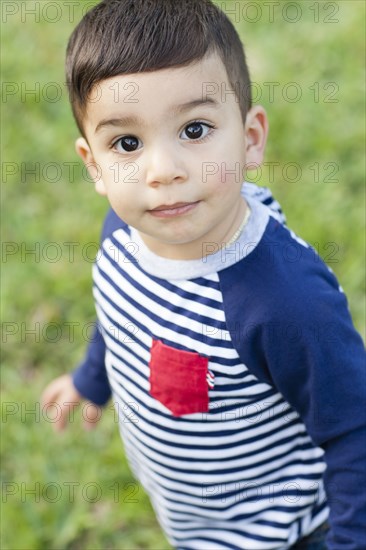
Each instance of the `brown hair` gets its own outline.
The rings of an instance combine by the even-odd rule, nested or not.
[[[208,53],[217,52],[225,66],[229,82],[237,95],[243,120],[251,106],[250,79],[242,43],[233,25],[225,14],[209,0],[102,0],[85,15],[73,32],[68,43],[66,62],[66,76],[73,113],[79,129],[84,135],[82,120],[86,110],[88,97],[95,85],[104,79],[123,74],[130,74],[188,65],[203,58]]]

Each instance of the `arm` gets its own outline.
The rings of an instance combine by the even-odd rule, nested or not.
[[[104,357],[105,359],[105,343],[102,335],[96,323],[92,340],[89,344],[83,361],[73,373],[72,376],[73,383],[78,392],[85,398],[100,406],[105,405],[111,396],[111,392],[105,368]]]
[[[106,349],[104,339],[96,323],[92,339],[89,344],[84,358],[82,362],[72,374],[72,379],[75,387],[80,394],[84,397],[97,405],[102,406],[106,404],[111,396],[111,392],[105,367],[105,353]],[[124,226],[124,222],[110,208],[104,221],[101,238],[101,243],[116,230]]]
[[[251,262],[244,260],[228,270],[223,271],[220,278],[228,327],[234,344],[243,362],[259,379],[275,387],[301,417],[313,442],[324,450],[324,459],[327,466],[324,476],[324,483],[330,509],[330,531],[327,536],[327,550],[361,550],[365,548],[366,532],[366,386],[365,352],[362,340],[353,325],[346,298],[334,276],[312,249],[298,245],[299,257],[296,262],[286,260],[283,250],[294,243],[287,231],[271,221],[262,242],[263,247]],[[279,252],[271,256],[269,269],[266,252],[270,244]],[[238,324],[244,328],[247,321],[250,331],[237,331]],[[248,317],[243,323],[243,310]]]
[[[271,375],[275,385],[302,418],[313,441],[325,451],[324,459],[327,466],[324,476],[324,484],[330,509],[329,523],[330,531],[327,537],[327,549],[332,550],[361,550],[365,547],[366,535],[366,383],[365,356],[362,340],[353,327],[344,294],[338,291],[332,299],[324,297],[321,302],[310,299],[308,304],[313,310],[313,325],[309,317],[302,320],[298,313],[297,327],[301,327],[298,341],[294,342],[280,337],[275,344],[267,330],[262,331],[261,340]]]

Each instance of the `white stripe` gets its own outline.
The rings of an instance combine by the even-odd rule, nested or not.
[[[128,272],[131,277],[144,288],[148,288],[150,292],[158,296],[174,306],[180,306],[182,299],[180,295],[168,289],[163,285],[158,283],[150,278],[133,264],[129,264]],[[200,314],[220,320],[224,322],[224,312],[220,309],[202,304],[200,306]],[[176,288],[193,294],[197,296],[202,296],[202,285],[189,281],[183,281],[179,287],[175,285]],[[117,273],[119,272],[115,270],[113,261],[114,255],[108,253],[108,258],[106,254],[102,255],[98,261],[98,265],[105,271],[109,272],[109,268]],[[205,287],[205,297],[216,301],[218,305],[222,303],[221,292],[213,288]],[[187,298],[183,300],[186,305],[186,309],[195,311],[196,307],[195,301]],[[107,241],[107,249],[111,250],[114,246],[111,241]],[[213,273],[214,277],[210,280],[218,281],[218,275]],[[137,288],[133,287],[135,293]],[[170,284],[174,285],[174,280]]]
[[[232,349],[221,348],[217,346],[211,346],[207,343],[196,340],[182,333],[177,333],[175,330],[164,327],[147,315],[136,309],[130,308],[131,317],[136,319],[136,327],[140,338],[140,330],[137,325],[141,325],[145,327],[154,334],[156,339],[165,339],[184,346],[197,352],[204,356],[208,356],[213,355],[227,359],[236,358],[238,354]],[[116,310],[113,307],[100,293],[96,287],[94,290],[94,296],[99,306],[103,308],[108,315],[113,320],[120,326],[130,326],[132,321]],[[110,299],[116,298],[116,292],[111,285],[104,280],[100,282],[98,275],[95,282],[99,282],[101,290],[108,295]],[[161,310],[161,320],[167,320],[168,310]],[[126,305],[120,300],[116,301],[117,305],[122,309],[126,309]],[[195,327],[198,329],[197,334],[202,334],[204,325],[202,323],[199,327]],[[185,325],[181,325],[181,329],[186,329]],[[187,325],[187,320],[185,317],[185,322]],[[139,298],[141,303],[142,297]],[[178,320],[182,321],[183,318]]]
[[[205,494],[210,501],[211,490],[213,486],[215,493],[226,493],[232,491],[239,493],[244,489],[245,493],[257,495],[257,490],[249,487],[245,490],[245,484],[250,483],[260,486],[273,483],[281,479],[281,472],[286,476],[303,476],[307,487],[312,487],[314,492],[316,487],[313,481],[306,480],[306,475],[324,471],[324,465],[320,464],[317,469],[311,464],[302,464],[288,465],[289,457],[283,456],[260,467],[254,467],[244,471],[230,472],[226,474],[220,472],[219,481],[217,474],[209,474],[202,471],[195,473],[189,473],[169,470],[171,467],[175,468],[180,465],[177,461],[167,459],[159,456],[159,453],[149,450],[149,459],[143,455],[145,448],[138,439],[130,438],[131,433],[126,431],[124,435],[140,452],[139,462],[147,467],[152,478],[163,476],[174,477],[175,481],[162,478],[161,483],[170,489],[186,492],[201,499]],[[291,459],[295,460],[303,458],[313,458],[310,453],[305,453],[301,449],[291,453]],[[192,483],[199,484],[198,486],[187,486],[188,476]],[[296,488],[292,483],[298,483],[296,479],[289,481],[289,487]],[[301,495],[301,500],[309,500],[309,496]],[[162,462],[168,462],[167,466],[161,465]],[[231,499],[237,500],[235,494]],[[158,463],[151,461],[155,459]]]

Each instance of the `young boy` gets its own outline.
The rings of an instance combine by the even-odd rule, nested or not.
[[[44,392],[43,404],[58,401],[64,411],[59,427],[65,426],[70,401],[90,400],[96,407],[105,404],[112,393],[120,418],[120,429],[131,468],[147,492],[170,544],[179,549],[232,549],[261,550],[297,548],[340,550],[365,549],[365,379],[363,342],[352,326],[346,299],[333,274],[310,247],[282,224],[281,214],[267,208],[272,199],[241,180],[247,165],[262,163],[268,128],[264,108],[251,105],[249,76],[240,39],[224,13],[207,0],[104,0],[86,15],[71,36],[67,54],[67,74],[73,110],[81,135],[75,146],[94,178],[97,192],[108,197],[112,209],[104,225],[101,247],[93,272],[98,328],[83,364],[73,373],[54,380]]]

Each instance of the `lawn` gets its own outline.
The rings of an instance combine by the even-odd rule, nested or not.
[[[97,2],[31,1],[2,2],[2,270],[2,536],[0,547],[9,550],[170,549],[157,523],[146,495],[131,475],[124,456],[112,407],[105,408],[97,431],[82,432],[79,411],[67,431],[57,436],[52,430],[52,417],[41,410],[38,399],[44,386],[55,377],[73,369],[82,358],[95,314],[91,292],[91,269],[107,204],[95,191],[75,153],[73,143],[78,135],[67,99],[63,69],[66,40],[85,9]],[[355,325],[365,339],[364,269],[365,265],[364,100],[365,3],[355,0],[331,2],[237,2],[215,2],[227,9],[246,47],[255,99],[266,107],[270,121],[270,134],[265,166],[248,174],[252,180],[269,187],[282,206],[293,230],[315,247],[337,275],[347,295]]]

